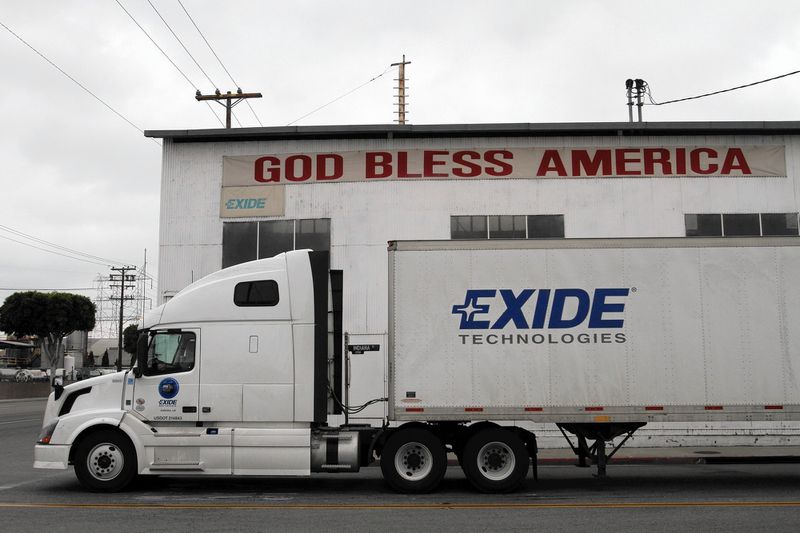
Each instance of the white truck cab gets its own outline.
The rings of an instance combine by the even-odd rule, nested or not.
[[[328,254],[305,250],[233,266],[199,280],[147,315],[139,341],[137,364],[133,369],[82,381],[54,391],[48,399],[42,432],[36,445],[34,468],[66,468],[72,464],[81,483],[90,490],[121,490],[138,474],[165,474],[307,476],[312,471],[357,471],[366,450],[379,430],[368,426],[332,428],[326,427],[327,412],[337,413],[331,381],[341,381],[331,374],[332,342]]]

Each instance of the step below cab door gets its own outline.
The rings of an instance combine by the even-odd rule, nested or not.
[[[142,376],[135,380],[133,395],[133,410],[150,422],[158,422],[193,423],[198,421],[199,358],[200,331],[192,329],[157,331],[150,340],[146,367],[142,369]]]

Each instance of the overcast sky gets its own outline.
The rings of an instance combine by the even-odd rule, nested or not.
[[[800,69],[800,1],[782,1],[516,1],[238,1],[181,0],[243,91],[262,92],[265,98],[250,101],[264,126],[283,126],[375,77],[406,53],[410,124],[627,121],[624,79],[641,78],[648,82],[655,100],[664,101],[732,87]],[[64,258],[7,239],[37,244],[2,227],[92,255],[141,266],[147,248],[148,270],[156,275],[161,148],[77,86],[1,26],[0,53],[4,95],[0,102],[0,302],[15,289],[90,288],[98,274],[108,275],[108,266]],[[206,93],[236,89],[176,0],[150,0],[211,78],[207,80],[146,0],[118,0],[190,79],[186,81],[114,0],[4,2],[0,2],[0,21],[142,130],[215,128],[221,125],[206,105],[194,100],[195,87]],[[800,74],[758,86],[699,100],[643,109],[645,121],[800,120]],[[393,70],[296,124],[383,124],[393,122]],[[235,109],[243,126],[259,126],[244,103]]]

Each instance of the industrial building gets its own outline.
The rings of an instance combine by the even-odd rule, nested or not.
[[[163,140],[159,250],[159,301],[164,302],[193,281],[227,266],[303,247],[330,251],[332,268],[344,270],[344,330],[353,344],[378,344],[381,350],[352,356],[351,404],[383,396],[386,370],[387,302],[387,241],[430,239],[550,239],[635,237],[760,236],[798,235],[800,152],[800,122],[693,122],[689,123],[591,123],[321,126],[149,131],[145,135]],[[706,424],[682,436],[689,445],[694,434],[709,432],[733,436],[735,443],[750,443],[761,434],[756,423],[734,426]],[[783,424],[772,441],[789,444],[800,436],[797,425]],[[659,444],[661,436],[676,430],[647,426],[637,442]],[[363,412],[365,421],[382,419],[384,406],[377,404]]]

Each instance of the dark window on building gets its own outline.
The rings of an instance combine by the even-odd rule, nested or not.
[[[330,251],[330,219],[305,219],[303,220],[279,220],[255,222],[232,222],[223,224],[223,268],[252,260],[272,257],[281,253],[297,249],[310,248],[316,251]]]
[[[258,255],[258,259],[272,257],[281,253],[294,249],[294,220],[281,220],[279,221],[265,221],[259,222]]]
[[[451,216],[451,239],[503,239],[546,238],[564,238],[564,215],[494,215],[490,216],[478,215],[476,216]]]
[[[487,216],[451,216],[451,239],[484,239],[488,238],[487,227]]]
[[[728,237],[743,236],[769,236],[798,235],[798,213],[755,213],[739,214],[733,213],[731,214],[685,214],[686,235],[690,237],[701,236],[724,236]]]
[[[564,238],[564,215],[528,215],[527,220],[528,238]]]
[[[303,249],[308,248],[317,251],[326,251],[330,249],[330,219],[306,219],[296,221],[296,236],[295,249]]]
[[[722,236],[722,229],[721,216],[718,214],[685,214],[686,237],[712,236]]]
[[[798,213],[766,213],[761,215],[761,219],[762,235],[769,236],[798,235]]]
[[[256,222],[247,222],[245,223],[227,223],[223,224],[222,257],[222,268],[257,259],[257,244],[258,228]]]
[[[279,299],[278,285],[276,281],[272,280],[240,282],[235,286],[234,295],[234,304],[239,307],[270,306],[278,305]]]
[[[723,234],[726,236],[757,236],[761,235],[759,216],[758,214],[722,214],[723,224]]]
[[[502,215],[504,216],[488,216],[489,226],[489,239],[524,239],[526,236],[526,216]]]

